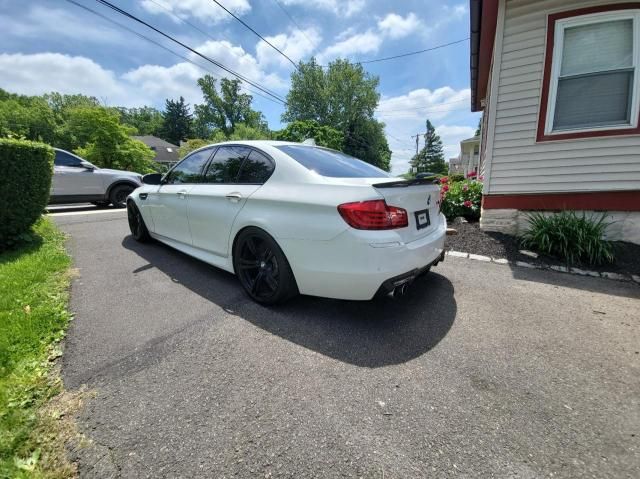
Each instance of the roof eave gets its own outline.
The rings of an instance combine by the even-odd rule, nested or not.
[[[470,62],[471,84],[471,110],[475,112],[483,110],[482,100],[486,98],[496,30],[499,0],[470,0]]]

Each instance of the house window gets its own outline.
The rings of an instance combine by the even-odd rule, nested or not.
[[[640,101],[640,9],[636,8],[568,16],[561,14],[550,17],[547,57],[546,61],[552,64],[545,69],[545,81],[543,93],[543,103],[546,113],[540,117],[544,127],[539,129],[538,140],[546,140],[637,133]]]

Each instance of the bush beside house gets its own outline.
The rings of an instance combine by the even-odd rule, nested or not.
[[[27,239],[30,227],[38,220],[47,204],[51,186],[54,154],[54,150],[49,146],[42,143],[23,140],[1,138],[0,143],[0,167],[4,177],[0,185],[0,204],[5,205],[0,210],[0,250],[14,246],[21,240]]]
[[[481,210],[482,190],[482,182],[470,179],[459,181],[452,181],[452,178],[444,177],[440,179],[441,189],[441,197],[442,205],[441,209],[446,218],[450,221],[458,217],[463,217],[468,220],[475,221],[479,219]]]

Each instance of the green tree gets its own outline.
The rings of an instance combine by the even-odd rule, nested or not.
[[[179,147],[178,152],[180,158],[184,158],[186,155],[195,150],[205,146],[211,143],[212,141],[198,138],[190,139],[186,141]]]
[[[420,172],[428,172],[438,174],[446,174],[448,170],[445,160],[442,141],[431,122],[427,119],[426,124],[426,132],[424,135],[425,144],[421,151],[411,159],[411,166],[416,168]]]
[[[156,154],[141,142],[130,137],[133,128],[120,124],[118,112],[102,107],[79,107],[67,111],[68,119],[62,130],[61,139],[64,143],[65,148],[72,150],[89,161],[101,167],[121,169],[143,173],[155,171],[155,164],[152,160]]]
[[[44,99],[52,109],[58,123],[63,123],[66,116],[66,112],[72,109],[82,107],[97,107],[101,106],[99,100],[95,97],[78,94],[63,94],[56,92],[52,92],[42,95]]]
[[[123,124],[131,126],[135,128],[138,135],[153,135],[157,136],[161,134],[164,122],[163,114],[155,108],[147,106],[136,108],[132,108],[116,107],[117,111],[120,113],[120,119]]]
[[[42,97],[18,95],[9,93],[0,89],[0,137],[5,137],[11,135],[35,141],[42,141],[46,143],[50,143],[54,142],[56,126],[55,117],[53,112],[47,103]]]
[[[384,133],[384,125],[376,120],[373,115],[379,101],[380,96],[378,92],[379,78],[366,72],[361,64],[353,64],[346,60],[337,60],[329,64],[328,69],[323,69],[313,58],[308,62],[301,62],[298,70],[291,74],[291,87],[287,96],[287,107],[281,118],[284,122],[305,121],[315,121],[320,125],[334,128],[344,135],[343,151],[384,169],[389,170],[390,151]]]
[[[307,139],[313,139],[317,145],[326,147],[338,150],[342,150],[344,141],[344,135],[339,131],[329,126],[323,126],[314,120],[301,120],[291,122],[282,130],[276,132],[274,136],[276,140],[301,142]]]
[[[242,124],[252,129],[268,131],[266,122],[261,112],[252,109],[253,96],[241,92],[241,84],[239,80],[232,80],[225,78],[220,79],[220,92],[217,87],[217,80],[210,75],[206,75],[198,80],[204,99],[204,104],[194,105],[195,119],[195,129],[201,136],[208,137],[216,130],[220,130],[227,137],[234,133],[237,125]]]
[[[167,141],[174,144],[179,145],[182,140],[185,140],[191,136],[191,130],[192,116],[189,109],[189,106],[181,95],[178,101],[167,99],[166,102],[165,111],[163,115],[163,123],[160,132],[162,138]]]

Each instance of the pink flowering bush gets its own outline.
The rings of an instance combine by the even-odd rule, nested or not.
[[[470,179],[450,183],[446,177],[440,180],[441,184],[441,193],[442,211],[449,221],[460,216],[470,220],[477,220],[480,216],[480,212],[482,193],[482,182]]]

